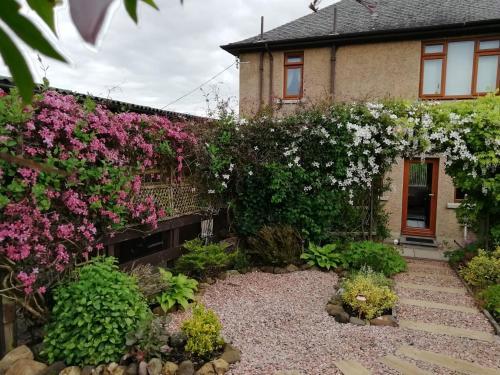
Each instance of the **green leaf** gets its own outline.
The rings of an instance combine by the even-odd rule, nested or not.
[[[41,31],[27,18],[19,13],[20,6],[15,0],[3,0],[2,9],[0,13],[0,18],[11,28],[13,32],[29,46],[47,56],[64,62],[67,61],[52,46],[43,35]]]
[[[0,54],[10,71],[17,86],[24,103],[31,103],[34,86],[34,81],[28,66],[24,58],[9,36],[0,27]]]
[[[137,11],[137,0],[124,0],[125,9],[129,15],[133,20],[136,24],[138,22]]]
[[[157,10],[159,10],[159,9],[154,0],[141,0],[152,7]]]
[[[55,33],[54,10],[55,1],[51,0],[27,0],[28,5],[34,10],[45,23],[49,26],[51,30]]]

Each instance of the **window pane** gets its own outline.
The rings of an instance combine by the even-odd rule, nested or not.
[[[496,87],[498,66],[499,55],[492,55],[490,56],[480,56],[478,60],[478,66],[477,79],[476,92],[488,92],[495,91]]]
[[[423,94],[426,95],[441,94],[441,81],[442,63],[442,59],[436,59],[434,60],[424,60],[424,69],[423,90]]]
[[[302,57],[300,56],[290,56],[288,57],[287,58],[287,63],[301,63],[302,61]]]
[[[482,50],[489,49],[495,49],[500,48],[500,40],[490,40],[486,41],[481,41],[480,43],[480,47],[478,47]]]
[[[301,75],[302,69],[300,68],[291,68],[287,69],[287,79],[286,96],[298,96],[300,95],[301,83]]]
[[[426,54],[435,53],[442,53],[443,51],[443,45],[441,44],[437,45],[426,45],[424,49],[424,51]]]
[[[445,95],[471,95],[471,87],[474,52],[474,41],[465,41],[463,42],[453,42],[448,44],[446,75],[446,88]]]

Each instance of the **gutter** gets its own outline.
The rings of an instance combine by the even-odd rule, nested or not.
[[[304,38],[267,41],[266,44],[276,50],[283,50],[292,48],[311,47],[319,47],[330,46],[334,43],[338,45],[343,44],[370,43],[374,42],[432,38],[436,37],[436,32],[439,32],[439,37],[446,37],[466,34],[497,33],[500,28],[500,19],[494,20],[467,22],[459,24],[455,24],[403,29],[378,30],[359,33],[339,34],[333,34]],[[222,49],[236,56],[243,52],[252,52],[265,50],[265,43],[262,41],[239,43],[233,43],[221,46]]]
[[[266,42],[266,47],[269,58],[269,65],[270,69],[269,74],[269,97],[268,102],[269,106],[272,106],[273,102],[273,80],[274,62],[274,58],[272,53],[267,43]]]

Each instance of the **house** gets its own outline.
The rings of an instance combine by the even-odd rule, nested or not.
[[[277,116],[289,113],[302,106],[327,100],[341,101],[374,100],[386,98],[400,98],[412,100],[452,100],[469,99],[500,88],[500,0],[356,0],[342,0],[332,5],[254,37],[222,46],[224,50],[240,58],[240,115],[249,116],[268,106],[272,106]],[[458,224],[454,210],[464,195],[453,186],[451,178],[445,174],[444,159],[432,154],[422,165],[419,161],[399,159],[387,177],[391,179],[391,190],[383,198],[389,217],[389,227],[392,238],[420,244],[454,246],[454,241],[462,242],[467,231]]]

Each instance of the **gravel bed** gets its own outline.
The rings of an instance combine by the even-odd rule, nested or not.
[[[468,313],[449,310],[438,309],[405,305],[398,305],[397,310],[399,320],[400,319],[413,320],[427,323],[442,324],[453,327],[470,329],[487,332],[494,334],[494,329],[484,315],[478,311],[477,313]]]
[[[409,289],[396,285],[395,290],[400,298],[407,298],[421,300],[425,300],[440,303],[469,307],[476,307],[475,301],[470,295],[466,294],[465,289],[464,290],[464,294],[449,293],[432,291],[426,290],[421,290]]]
[[[208,287],[201,301],[218,314],[224,327],[223,332],[224,338],[242,350],[242,361],[231,368],[229,375],[272,375],[281,370],[296,370],[305,375],[327,375],[341,374],[332,362],[342,359],[352,359],[358,361],[371,370],[373,374],[398,374],[379,362],[380,357],[395,353],[398,348],[404,345],[414,345],[419,348],[443,353],[467,360],[473,360],[485,366],[500,368],[500,357],[495,355],[500,351],[500,343],[486,343],[468,339],[451,337],[392,327],[363,327],[338,323],[325,312],[325,305],[334,292],[337,281],[335,274],[311,270],[279,275],[258,272],[232,276]],[[421,367],[433,373],[453,374],[424,362]],[[174,313],[173,326],[178,325],[189,313]]]
[[[435,286],[443,286],[455,288],[462,288],[466,291],[460,279],[456,277],[443,276],[438,274],[420,275],[409,273],[403,273],[395,276],[394,279],[397,282],[402,282],[418,284],[423,284]]]

